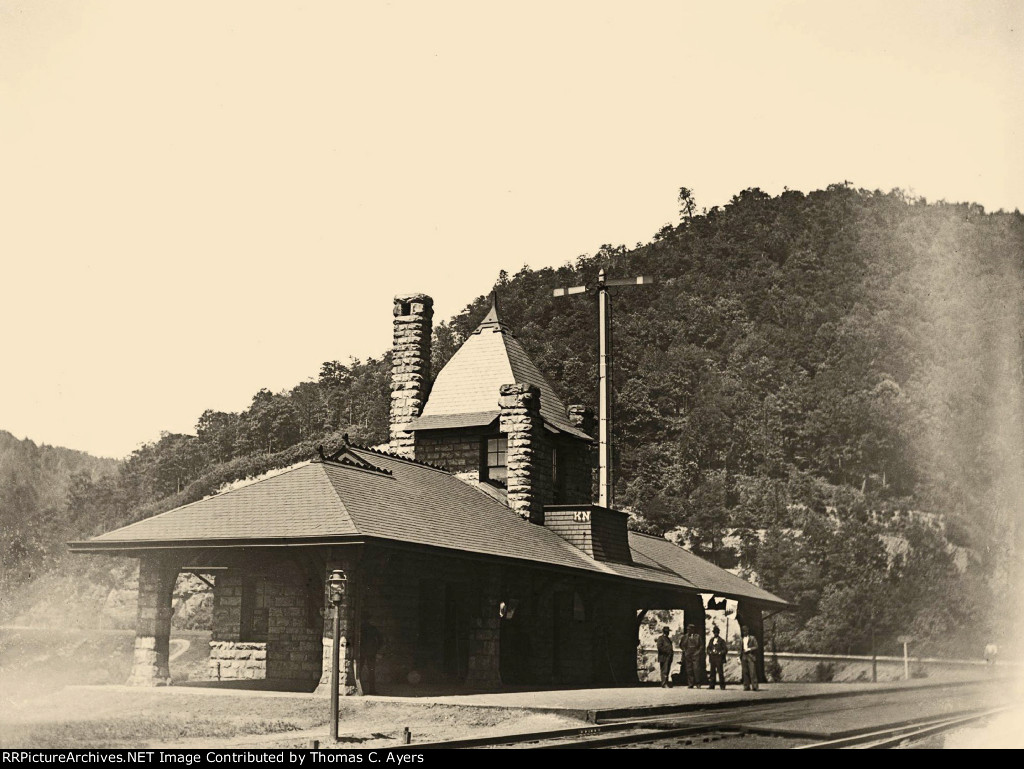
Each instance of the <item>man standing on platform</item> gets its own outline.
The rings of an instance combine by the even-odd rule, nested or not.
[[[724,664],[727,654],[727,646],[724,640],[720,636],[720,630],[717,626],[713,626],[713,637],[708,644],[707,648],[710,670],[710,688],[714,689],[716,680],[716,670],[721,690],[726,689],[724,674]]]
[[[666,626],[663,629],[662,635],[657,638],[657,642],[658,662],[660,667],[661,683],[661,688],[670,688],[671,684],[670,680],[671,668],[674,652],[671,639],[669,638],[670,628]]]
[[[688,688],[700,688],[700,677],[699,673],[700,663],[700,654],[704,639],[696,631],[695,624],[688,624],[686,633],[682,643],[685,667],[685,672]]]
[[[755,636],[750,633],[747,626],[741,626],[741,656],[743,689],[746,691],[752,689],[757,692],[759,687],[756,661],[759,644]]]

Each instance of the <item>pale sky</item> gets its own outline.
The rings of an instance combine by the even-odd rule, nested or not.
[[[316,375],[322,360],[381,354],[390,344],[392,295],[412,289],[434,295],[441,320],[490,288],[499,271],[559,264],[606,244],[643,242],[677,216],[676,191],[688,185],[702,206],[721,205],[743,188],[812,190],[845,180],[869,189],[901,187],[928,198],[977,201],[990,210],[1024,208],[1024,45],[1024,2],[747,2],[289,3],[0,0],[0,323],[0,427],[20,437],[120,457],[166,430],[190,432],[203,409],[241,410],[261,386],[279,390]]]

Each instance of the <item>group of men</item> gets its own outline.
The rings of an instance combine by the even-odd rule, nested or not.
[[[689,688],[700,688],[702,668],[701,653],[704,646],[704,639],[693,624],[688,624],[680,645],[683,653],[683,664],[681,668]],[[747,626],[741,626],[741,664],[743,689],[758,691],[758,680],[756,659],[759,646],[756,637],[751,634]],[[727,642],[721,638],[719,629],[716,625],[713,629],[713,637],[707,644],[707,657],[710,670],[709,688],[714,689],[717,680],[722,690],[726,688],[724,673],[724,666],[728,651]],[[671,688],[671,670],[674,653],[669,627],[665,627],[656,641],[662,688]]]

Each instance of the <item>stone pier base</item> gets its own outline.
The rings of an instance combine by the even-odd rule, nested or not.
[[[349,696],[358,694],[351,651],[352,647],[348,642],[347,638],[343,635],[341,639],[341,644],[339,664],[339,696]],[[314,693],[320,695],[329,696],[330,690],[332,661],[333,639],[326,635],[323,639],[323,652],[322,673],[320,681]]]
[[[137,630],[132,668],[127,684],[145,686],[169,685],[170,681],[169,662],[169,640],[172,611],[172,595],[178,567],[159,554],[146,555],[140,558]]]

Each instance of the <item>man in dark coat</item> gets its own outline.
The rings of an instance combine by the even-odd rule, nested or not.
[[[661,683],[661,688],[670,688],[671,684],[670,680],[671,666],[674,653],[672,642],[669,636],[670,628],[666,626],[663,629],[662,635],[658,637],[657,641],[658,661],[660,669]]]
[[[720,636],[720,630],[716,625],[713,629],[713,637],[708,644],[707,649],[710,671],[710,688],[714,689],[716,680],[716,673],[722,690],[726,689],[724,674],[724,665],[727,655],[727,644]]]
[[[384,644],[383,636],[379,630],[369,622],[365,622],[362,628],[361,655],[360,663],[361,667],[360,674],[360,686],[362,694],[376,694],[376,670],[377,656]]]
[[[685,667],[685,671],[688,688],[700,688],[700,656],[703,645],[703,638],[697,633],[695,624],[689,624],[682,643]]]

